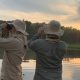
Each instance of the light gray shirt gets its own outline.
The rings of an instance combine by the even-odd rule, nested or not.
[[[0,38],[0,48],[3,48],[5,51],[3,58],[2,67],[1,71],[1,75],[0,79],[7,80],[22,80],[22,70],[21,65],[24,54],[24,43],[22,39],[20,38],[16,38],[18,37],[14,38],[16,37],[12,37],[8,38]]]

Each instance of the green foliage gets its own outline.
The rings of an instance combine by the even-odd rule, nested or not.
[[[64,26],[64,31],[65,31],[63,36],[62,39],[68,43],[74,43],[72,44],[76,43],[79,43],[80,41],[80,30],[75,29],[71,27],[67,27],[65,28]]]
[[[30,39],[33,35],[37,33],[38,28],[43,26],[44,23],[32,23],[28,21],[24,21],[26,22],[26,30],[29,34],[28,39]]]
[[[3,58],[4,50],[2,49],[0,49],[0,59]]]
[[[71,44],[70,43],[69,48],[74,49],[80,49],[80,43],[76,43],[78,44]]]
[[[36,59],[36,53],[34,52],[30,49],[28,49],[27,54],[29,59]]]
[[[64,29],[64,35],[60,38],[65,41],[66,41],[69,45],[70,43],[69,48],[74,49],[80,49],[80,30],[75,29],[71,27],[63,27],[65,26],[61,27]],[[44,27],[42,26],[46,23],[32,23],[29,21],[25,21],[26,25],[26,30],[29,34],[28,39],[32,38],[32,37],[36,32],[37,34],[37,31],[39,27]],[[34,58],[35,60],[35,53],[29,49],[27,52],[26,58],[27,57],[31,59]],[[1,59],[3,55],[3,51],[1,48],[0,50],[0,57]],[[0,24],[4,22],[6,21],[1,21],[0,19]],[[12,21],[7,21],[10,22]],[[72,52],[71,50],[70,52]],[[75,44],[74,45],[74,43],[75,43]]]
[[[66,41],[66,42],[71,44],[72,42],[72,44],[77,43],[79,43],[80,41],[80,30],[75,29],[71,27],[66,27],[62,26],[62,27],[64,30],[64,35],[60,38],[62,38],[62,40]],[[36,32],[37,34],[37,31],[39,27],[43,27],[44,24],[47,24],[45,23],[33,23],[29,21],[25,21],[26,25],[26,30],[29,34],[28,39],[30,39]],[[0,19],[0,24],[4,22],[6,21],[1,21]],[[10,22],[12,21],[7,21]]]

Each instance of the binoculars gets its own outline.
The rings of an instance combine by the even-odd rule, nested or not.
[[[10,23],[6,23],[6,27],[4,24],[0,25],[0,30],[1,32],[4,28],[8,28],[6,29],[11,30],[14,26],[14,25]]]
[[[5,27],[9,30],[10,30],[15,26],[12,24],[7,23],[7,27]]]
[[[6,27],[4,24],[0,26],[0,36],[3,37],[7,38],[9,36],[9,32],[7,32],[6,33],[5,28],[9,31],[14,27],[14,25],[10,23],[6,23]]]

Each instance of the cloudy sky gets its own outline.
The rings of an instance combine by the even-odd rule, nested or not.
[[[78,29],[80,29],[80,0],[0,0],[0,20],[9,20],[18,19],[22,19],[27,20],[33,22],[49,22],[51,20],[56,20],[60,21],[62,25],[67,26],[72,26]]]

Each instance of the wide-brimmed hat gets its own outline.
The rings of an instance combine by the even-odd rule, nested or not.
[[[51,34],[59,36],[62,36],[64,32],[65,31],[61,29],[61,25],[60,22],[56,21],[57,20],[53,20],[49,22],[49,24],[44,25],[44,30],[45,34]]]
[[[18,31],[24,34],[24,35],[28,35],[28,33],[26,31],[26,26],[25,22],[18,19],[16,21],[15,19],[12,23],[14,26],[16,30],[17,31]]]

